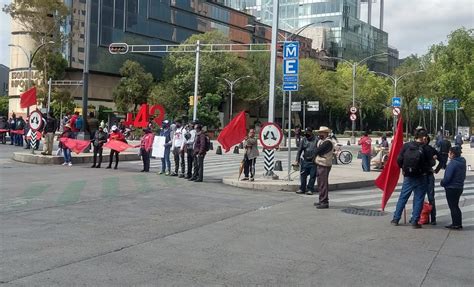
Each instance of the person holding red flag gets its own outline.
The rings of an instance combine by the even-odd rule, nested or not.
[[[58,137],[59,145],[59,146],[62,150],[64,159],[64,163],[62,165],[64,166],[69,165],[67,166],[72,166],[72,162],[71,151],[61,140],[62,139],[73,139],[74,137],[73,133],[69,124],[64,125],[64,130],[62,134]]]
[[[232,147],[233,146],[242,142],[245,138],[247,136],[246,119],[245,111],[242,111],[234,118],[232,120],[220,133],[217,140],[222,146],[226,153],[229,152]]]
[[[117,141],[126,142],[124,135],[119,131],[117,126],[113,125],[111,129],[112,132],[109,136],[109,141]],[[115,156],[115,164],[114,169],[118,169],[119,158],[119,154],[120,152],[111,148],[111,150],[109,158],[109,164],[106,169],[110,169],[112,165],[114,154]]]

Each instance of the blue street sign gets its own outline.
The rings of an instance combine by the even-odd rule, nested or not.
[[[298,82],[298,76],[296,76],[284,75],[283,78],[283,82]]]
[[[286,58],[299,58],[299,42],[295,41],[293,42],[286,42],[284,43],[283,52],[283,57]]]
[[[283,90],[286,91],[298,91],[298,84],[296,83],[283,83]]]
[[[392,106],[395,107],[401,107],[401,98],[399,97],[393,97],[392,100]]]
[[[283,74],[286,75],[297,75],[299,70],[298,59],[293,59],[293,58],[291,59],[284,59],[283,62]]]

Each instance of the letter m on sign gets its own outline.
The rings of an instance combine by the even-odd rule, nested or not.
[[[299,42],[288,42],[284,44],[283,55],[284,53],[284,58],[298,58],[299,56]]]

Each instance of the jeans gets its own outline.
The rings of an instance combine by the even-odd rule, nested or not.
[[[300,188],[299,188],[302,192],[306,192],[306,188],[307,189],[312,192],[315,192],[314,187],[316,179],[317,168],[315,163],[311,161],[301,160],[300,169]],[[310,177],[308,184],[307,182],[307,178],[308,174]]]
[[[71,150],[67,148],[63,148],[63,156],[66,164],[67,163],[71,163],[72,158],[71,157]]]
[[[141,147],[140,152],[142,158],[143,164],[143,170],[146,172],[148,172],[150,168],[150,164],[151,150],[147,151],[143,148],[142,149]]]
[[[256,158],[252,159],[248,159],[246,156],[244,159],[244,175],[247,179],[248,178],[250,173],[250,177],[253,178],[255,177],[255,170]]]
[[[416,223],[419,221],[428,184],[427,175],[423,175],[418,177],[405,177],[403,183],[402,187],[393,218],[394,220],[399,221],[406,204],[413,191],[414,194],[413,203],[413,207],[412,216],[409,223]]]
[[[427,175],[428,184],[428,188],[427,193],[428,200],[432,208],[430,216],[430,222],[436,222],[436,214],[435,195],[435,179],[433,173],[431,173]]]
[[[370,163],[371,155],[369,154],[363,154],[363,153],[361,154],[362,160],[362,170],[365,172],[370,172]]]
[[[165,157],[161,158],[162,163],[162,167],[161,172],[165,173],[167,170],[170,174],[171,170],[170,152],[170,147],[165,147],[164,156]]]
[[[452,223],[453,226],[462,226],[462,215],[461,211],[459,207],[459,199],[463,192],[463,188],[445,188],[446,196],[449,208],[451,213]]]
[[[184,175],[185,171],[184,150],[183,152],[180,148],[174,148],[173,153],[174,157],[175,171],[176,174]],[[179,174],[179,168],[181,168],[181,172]]]

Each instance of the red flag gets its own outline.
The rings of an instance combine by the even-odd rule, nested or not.
[[[401,116],[398,122],[397,129],[393,143],[390,151],[390,155],[387,163],[381,173],[375,181],[375,185],[380,188],[383,192],[381,207],[383,211],[398,182],[400,173],[400,168],[397,163],[397,158],[403,145],[403,120]]]
[[[20,95],[20,107],[23,108],[28,108],[29,106],[36,105],[37,103],[36,91],[36,87],[33,87]]]
[[[110,140],[103,146],[117,151],[120,152],[122,152],[129,148],[133,148],[137,146],[132,146],[122,141],[114,140]]]
[[[60,138],[60,141],[68,148],[72,151],[78,154],[84,151],[84,149],[90,145],[90,141],[79,140],[68,138]]]
[[[247,134],[246,125],[246,118],[245,113],[246,112],[242,111],[235,117],[232,120],[221,132],[218,137],[217,141],[221,144],[225,151],[228,152],[231,148],[233,146],[241,142],[245,138]]]

